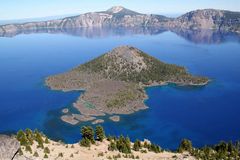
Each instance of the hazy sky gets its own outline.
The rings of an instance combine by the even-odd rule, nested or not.
[[[240,11],[240,0],[0,0],[0,20],[15,19],[30,18],[51,16],[82,13],[93,11],[98,11],[105,10],[111,7],[111,6],[120,5],[133,10],[144,13],[174,14],[178,14],[197,9],[210,8],[230,10],[236,11]]]

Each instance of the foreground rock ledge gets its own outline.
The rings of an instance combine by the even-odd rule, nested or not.
[[[20,147],[20,143],[19,142],[16,138],[4,135],[0,135],[0,160],[5,160],[18,159],[19,157],[20,156],[16,155]]]
[[[47,159],[52,160],[56,159],[63,160],[102,160],[108,159],[108,157],[112,157],[120,154],[121,156],[122,157],[118,159],[132,160],[132,158],[122,158],[125,154],[118,151],[109,151],[107,146],[111,143],[109,141],[105,140],[102,142],[96,142],[96,144],[92,144],[91,147],[83,147],[78,144],[80,143],[70,144],[65,144],[61,142],[58,142],[50,140],[48,144],[44,143],[44,147],[45,147],[49,148],[50,152],[48,155],[48,158],[44,158],[45,152],[44,154],[44,150],[36,146],[38,144],[35,140],[32,146],[31,144],[32,153],[29,152],[25,150],[25,147],[21,146],[21,150],[23,151],[23,155],[21,156],[17,155],[17,157],[13,160],[40,160]],[[165,151],[160,153],[156,153],[148,151],[146,152],[148,153],[142,153],[139,151],[135,151],[133,149],[131,155],[137,156],[142,160],[181,160],[186,159],[190,160],[194,160],[196,159],[188,154],[190,153],[174,153]],[[7,151],[8,154],[8,148],[4,148],[4,152],[3,153],[1,149],[0,151],[0,155],[1,155],[2,152],[2,156]],[[34,157],[33,153],[37,152],[39,156],[40,157]],[[4,159],[6,158],[1,159],[2,157],[0,156],[0,160],[11,160],[8,158]],[[62,153],[62,157],[58,157],[60,153]],[[10,143],[11,141],[7,142]]]
[[[76,90],[86,90],[73,105],[83,116],[104,116],[107,114],[130,114],[148,108],[144,103],[144,101],[147,97],[144,88],[145,87],[156,85],[161,85],[169,83],[174,83],[180,85],[206,85],[209,81],[206,77],[194,76],[188,73],[184,67],[179,66],[162,62],[138,49],[130,46],[122,46],[116,48],[109,52],[91,61],[77,67],[68,72],[62,74],[51,76],[46,79],[46,85],[55,90],[71,91]]]

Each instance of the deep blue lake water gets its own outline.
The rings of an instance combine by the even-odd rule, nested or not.
[[[129,135],[132,140],[146,138],[158,144],[164,148],[175,149],[182,138],[190,138],[193,142],[194,146],[201,146],[216,143],[221,140],[240,140],[240,69],[240,40],[239,36],[233,34],[213,33],[209,31],[195,32],[188,31],[180,32],[174,32],[150,29],[111,29],[107,30],[96,29],[90,30],[81,29],[77,30],[49,33],[44,33],[21,34],[11,37],[0,37],[0,133],[14,133],[18,130],[28,128],[34,129],[37,128],[49,136],[54,139],[60,139],[70,143],[78,142],[81,137],[80,132],[80,126],[91,124],[89,123],[82,123],[76,126],[73,126],[63,123],[60,119],[62,107],[70,107],[80,94],[80,92],[70,92],[50,91],[44,84],[44,78],[50,75],[67,71],[76,66],[92,59],[120,45],[131,45],[140,49],[165,62],[172,63],[185,66],[191,74],[207,76],[212,79],[211,83],[203,87],[183,87],[172,85],[157,87],[146,88],[149,98],[146,102],[150,109],[130,115],[124,115],[119,123],[115,123],[108,120],[103,124],[107,134],[125,135]]]

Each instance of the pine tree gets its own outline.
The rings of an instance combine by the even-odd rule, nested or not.
[[[49,139],[46,137],[44,142],[47,144],[49,144]]]
[[[143,146],[144,148],[148,148],[149,145],[147,141],[144,141],[144,145]]]
[[[44,143],[41,133],[39,133],[36,129],[34,133],[35,135],[35,139],[38,143],[38,147],[43,149],[44,148],[43,141]]]
[[[179,149],[178,147],[178,152],[180,152],[180,153],[184,151],[188,151],[191,152],[193,148],[192,145],[191,141],[187,139],[183,139],[180,144]]]
[[[156,153],[160,153],[161,152],[161,148],[159,146],[152,143],[150,144],[148,149],[150,150],[148,151],[152,151]]]
[[[131,153],[131,145],[130,140],[127,136],[127,138],[125,138],[121,135],[117,141],[116,146],[117,144],[117,148],[120,152],[124,153],[128,153],[126,154]]]
[[[117,147],[115,141],[111,141],[109,145],[108,144],[108,149],[109,151],[113,151],[117,150]]]
[[[29,142],[25,133],[21,130],[17,133],[17,138],[16,136],[17,140],[21,143],[19,144],[25,146],[29,145]]]
[[[33,133],[31,129],[28,128],[25,130],[26,136],[31,146],[33,144],[34,136],[33,138]]]
[[[94,131],[92,127],[90,126],[83,126],[81,129],[82,138],[84,139],[88,139],[93,145],[95,143],[94,136]]]
[[[21,139],[25,134],[23,131],[24,130],[20,130],[17,132],[17,136],[16,137],[19,142]]]
[[[141,142],[138,140],[137,139],[134,143],[133,148],[133,150],[138,151],[141,149]]]
[[[97,126],[96,129],[95,134],[96,132],[96,139],[102,142],[105,137],[105,132],[102,126]]]

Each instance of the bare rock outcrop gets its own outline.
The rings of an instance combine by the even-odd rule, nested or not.
[[[4,135],[0,135],[0,160],[6,160],[17,159],[17,157],[18,157],[19,160],[20,158],[21,157],[17,156],[16,156],[18,151],[20,147],[20,144],[16,138]]]
[[[239,32],[240,30],[240,12],[234,12],[222,10],[208,9],[204,9],[202,10],[198,10],[189,12],[177,18],[171,23],[171,27],[177,28],[192,29],[194,30],[199,29],[210,29],[224,31]]]

